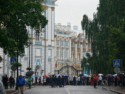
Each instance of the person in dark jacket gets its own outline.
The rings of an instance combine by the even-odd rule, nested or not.
[[[7,75],[4,75],[2,79],[3,84],[6,90],[7,88],[8,90],[8,79]]]
[[[76,85],[76,77],[74,75],[73,80],[73,84]]]
[[[11,89],[14,88],[15,82],[15,80],[11,75],[9,79],[9,84]]]

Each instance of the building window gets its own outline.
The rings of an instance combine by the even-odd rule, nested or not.
[[[41,60],[37,58],[36,61],[36,65],[41,65]]]
[[[57,39],[56,44],[57,45],[59,45],[59,41]]]
[[[57,49],[56,54],[57,57],[59,57],[59,49]]]
[[[48,49],[48,62],[51,62],[52,60],[52,49]]]
[[[35,56],[41,56],[41,49],[37,48],[35,50]]]
[[[48,57],[52,57],[52,49],[49,49],[48,52]]]
[[[69,54],[68,49],[66,51],[67,58],[66,56],[67,60],[69,57],[68,58]]]
[[[64,58],[63,57],[63,53],[61,48],[60,50],[60,59]]]
[[[66,49],[64,49],[64,58],[65,60],[67,56]]]
[[[67,46],[70,44],[66,41],[65,44]]]
[[[63,41],[61,39],[60,44],[60,46],[63,46]]]

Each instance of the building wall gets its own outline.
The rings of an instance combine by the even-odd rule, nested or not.
[[[70,67],[69,71],[68,69],[69,73],[66,73],[67,69],[66,67],[65,69],[66,65],[67,67],[69,66],[73,67],[78,71],[82,70],[81,69],[81,61],[83,57],[83,54],[92,49],[88,48],[88,44],[86,44],[86,40],[83,33],[78,33],[80,34],[75,33],[73,29],[72,31],[70,24],[69,24],[66,26],[60,24],[56,24],[55,27],[55,54],[56,52],[55,57],[55,73],[58,73],[70,75],[75,75],[78,73],[73,73],[74,71],[73,69],[72,71]],[[63,71],[62,69],[64,66],[64,69]],[[77,31],[76,29],[75,27],[75,31]]]
[[[48,21],[48,23],[44,29],[43,29],[45,32],[40,33],[40,37],[39,40],[37,40],[35,34],[37,32],[29,27],[26,29],[29,29],[29,36],[32,40],[31,39],[32,44],[30,46],[30,56],[29,53],[29,47],[25,49],[28,49],[26,50],[28,54],[27,54],[22,58],[26,58],[26,56],[28,60],[23,62],[27,62],[27,64],[25,63],[24,65],[26,66],[24,70],[27,71],[26,69],[29,65],[29,61],[30,59],[31,66],[34,71],[37,65],[41,66],[39,67],[41,68],[36,71],[40,72],[38,74],[39,76],[47,74],[54,74],[54,66],[55,68],[54,59],[54,44],[55,46],[54,39],[54,31],[55,15],[55,5],[54,0],[48,0],[42,5],[45,7],[45,11],[44,14],[46,17]]]

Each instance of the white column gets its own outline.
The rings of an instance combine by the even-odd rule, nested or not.
[[[75,43],[75,60],[77,57],[77,43]]]
[[[71,61],[71,53],[72,55],[71,50],[71,38],[69,41],[69,58]]]
[[[54,32],[55,28],[54,30],[55,26],[55,8],[52,8],[52,41],[54,38]]]
[[[60,50],[61,50],[59,46],[59,56],[57,56],[59,60],[60,58],[61,60],[60,55]]]
[[[80,44],[81,45],[80,49],[81,51],[80,50],[81,60],[83,57],[83,46],[84,45]]]

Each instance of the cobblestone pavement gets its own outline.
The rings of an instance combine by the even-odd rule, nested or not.
[[[57,88],[52,88],[48,86],[42,87],[44,86],[37,86],[31,89],[26,90],[24,93],[25,94],[116,94],[118,93],[114,93],[108,90],[102,89],[102,87],[97,87],[99,88],[95,89],[91,86],[65,86],[64,88],[60,88],[56,87]]]

